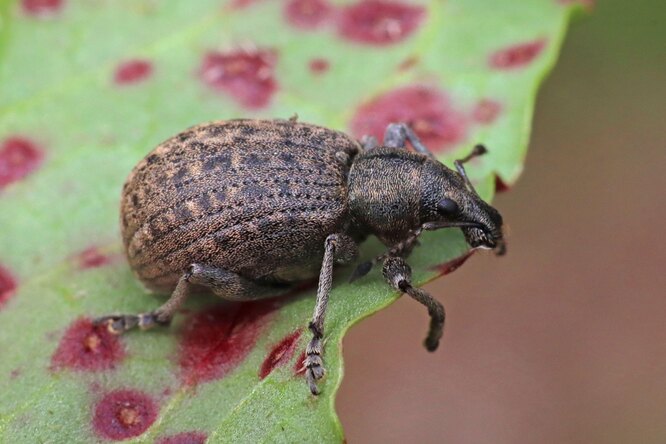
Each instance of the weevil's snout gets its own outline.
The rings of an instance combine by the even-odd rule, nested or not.
[[[498,211],[486,204],[483,212],[477,216],[479,227],[464,228],[463,230],[467,243],[473,248],[480,248],[493,250],[497,256],[505,255],[507,249],[503,233],[503,221],[501,216]]]

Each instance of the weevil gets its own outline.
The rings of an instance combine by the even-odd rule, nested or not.
[[[431,320],[424,346],[431,352],[437,348],[443,331],[445,312],[442,304],[412,284],[411,270],[406,261],[423,231],[460,227],[470,247],[492,249],[500,255],[505,253],[501,214],[479,197],[466,173],[463,163],[487,151],[478,144],[468,156],[455,162],[455,171],[438,162],[407,124],[397,123],[387,126],[382,145],[373,136],[357,140],[342,132],[291,120],[257,120],[243,119],[211,122],[195,126],[163,142],[135,166],[124,184],[121,200],[121,232],[128,261],[137,278],[150,290],[172,294],[164,304],[149,313],[105,316],[95,320],[117,334],[138,327],[145,329],[168,324],[191,292],[203,288],[229,301],[248,301],[279,295],[298,283],[319,276],[314,312],[309,326],[312,336],[305,353],[306,380],[312,394],[319,394],[317,383],[324,375],[323,350],[324,322],[335,264],[347,264],[358,258],[358,245],[373,234],[388,248],[386,252],[357,266],[351,280],[367,274],[375,263],[383,263],[383,276],[392,288],[407,294],[427,307]],[[414,150],[406,150],[407,140]]]

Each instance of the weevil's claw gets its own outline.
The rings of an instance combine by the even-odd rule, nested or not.
[[[112,315],[110,316],[105,316],[97,318],[93,320],[93,325],[98,326],[105,326],[110,333],[115,335],[119,335],[139,325],[139,316],[133,315],[120,315],[116,316]]]
[[[372,261],[367,261],[358,265],[354,272],[352,274],[349,280],[349,282],[353,282],[369,273],[373,266],[373,265]]]

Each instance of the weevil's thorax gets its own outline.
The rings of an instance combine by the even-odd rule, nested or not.
[[[374,235],[387,245],[393,245],[405,239],[410,232],[427,222],[474,223],[480,228],[462,228],[470,246],[492,248],[502,239],[502,219],[498,212],[479,197],[476,192],[468,188],[463,178],[455,171],[424,155],[399,149],[381,147],[360,155],[354,159],[349,176],[349,207],[353,227],[360,232]],[[457,207],[454,214],[442,213],[440,205],[443,199],[451,199]]]
[[[386,148],[376,148],[369,152],[361,154],[355,158],[350,170],[348,182],[349,190],[348,201],[352,224],[358,231],[375,235],[383,242],[390,245],[404,239],[408,232],[421,224],[421,193],[423,166],[427,160],[425,156],[402,149]]]

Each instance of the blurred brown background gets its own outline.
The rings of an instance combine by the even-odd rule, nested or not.
[[[531,147],[524,175],[511,192],[498,196],[496,203],[510,226],[509,254],[500,260],[490,255],[476,255],[458,271],[426,287],[447,306],[447,330],[439,350],[431,355],[420,346],[429,320],[422,306],[406,298],[354,328],[345,340],[346,376],[336,404],[349,442],[378,443],[408,442],[490,443],[666,443],[666,253],[663,230],[666,219],[666,4],[661,0],[632,2],[609,0],[598,2],[593,15],[573,23],[558,64],[539,95]]]

